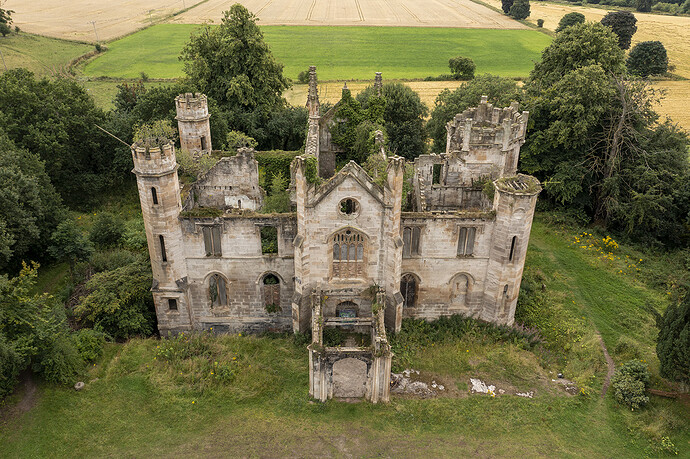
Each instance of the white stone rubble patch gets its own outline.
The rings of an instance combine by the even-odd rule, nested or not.
[[[420,374],[419,370],[409,369],[405,369],[401,374],[391,373],[391,393],[398,394],[413,395],[423,397],[423,398],[437,396],[439,391],[444,391],[445,389],[444,385],[438,384],[434,380],[430,385],[422,381],[414,380],[413,377]]]
[[[503,389],[497,389],[495,385],[490,385],[477,378],[470,378],[471,385],[470,392],[474,394],[477,393],[483,394],[487,394],[493,397],[497,394],[502,395],[507,393],[507,391]],[[527,398],[534,398],[534,391],[527,391],[525,392],[518,392],[514,393],[514,395]]]
[[[519,392],[514,395],[516,395],[521,397],[532,398],[533,398],[534,393],[533,391],[530,391],[522,393]]]

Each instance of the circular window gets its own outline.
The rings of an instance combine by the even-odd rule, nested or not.
[[[347,215],[352,215],[356,214],[359,210],[359,205],[357,201],[351,198],[345,198],[340,203],[340,213]]]

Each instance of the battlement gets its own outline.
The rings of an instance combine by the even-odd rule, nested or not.
[[[535,195],[540,193],[542,189],[539,180],[532,176],[521,174],[517,174],[516,176],[504,177],[498,179],[494,181],[496,188],[499,192],[504,192],[513,194],[528,195]]]
[[[466,110],[456,115],[446,126],[448,134],[446,153],[462,151],[468,152],[471,147],[489,147],[500,146],[502,151],[506,151],[524,143],[527,123],[529,113],[526,111],[518,112],[519,104],[514,102],[508,107],[500,109],[487,102],[487,97],[483,96],[480,105]]]
[[[133,144],[131,148],[134,165],[133,172],[137,175],[141,175],[158,176],[167,174],[176,170],[177,166],[174,146],[172,142],[158,146],[151,147],[143,145]]]
[[[178,95],[175,99],[177,116],[177,120],[203,120],[209,118],[208,108],[208,104],[206,95],[198,93],[187,93]]]

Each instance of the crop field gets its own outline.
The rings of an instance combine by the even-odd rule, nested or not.
[[[236,1],[218,0],[112,0],[105,2],[94,0],[72,0],[68,1],[52,0],[8,0],[3,3],[5,8],[15,11],[13,19],[25,31],[54,37],[91,42],[96,41],[96,33],[101,41],[108,41],[120,37],[157,22],[169,20],[173,14],[184,12],[174,20],[190,24],[219,21],[223,13]],[[387,25],[396,26],[524,29],[523,25],[470,0],[427,0],[423,2],[410,0],[326,0],[317,2],[312,0],[238,0],[258,16],[262,25]]]
[[[412,79],[449,73],[448,59],[458,55],[471,57],[477,65],[477,73],[490,73],[510,77],[523,77],[527,75],[543,49],[551,42],[548,36],[533,30],[458,29],[448,28],[265,26],[261,29],[277,60],[285,65],[285,76],[294,79],[310,65],[317,65],[320,80],[372,79],[375,71],[381,71],[387,79]],[[197,26],[177,24],[160,24],[111,43],[109,51],[86,65],[84,72],[89,77],[106,76],[120,78],[137,78],[143,70],[151,78],[175,78],[182,75],[182,64],[178,59],[181,49]]]
[[[505,16],[469,0],[326,0],[322,1],[308,0],[240,0],[241,3],[258,16],[262,25],[339,25],[441,27],[521,29],[523,25]],[[225,0],[209,0],[177,17],[175,21],[194,24],[205,22],[219,22],[223,11],[228,9],[231,3]]]

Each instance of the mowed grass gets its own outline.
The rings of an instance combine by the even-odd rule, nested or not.
[[[539,366],[537,356],[513,343],[495,343],[473,334],[414,350],[410,362],[423,373],[458,386],[454,396],[422,400],[394,397],[390,404],[313,403],[308,396],[307,350],[286,337],[262,338],[234,335],[208,339],[192,357],[168,361],[165,356],[170,342],[137,338],[123,345],[108,345],[105,356],[89,370],[84,391],[40,384],[38,403],[30,412],[0,424],[0,449],[6,457],[146,457],[150,456],[233,457],[392,457],[463,457],[478,454],[483,457],[658,457],[662,437],[668,436],[679,450],[678,458],[690,455],[690,413],[684,405],[654,396],[647,408],[632,412],[614,403],[610,395],[602,400],[596,391],[588,397],[565,395],[551,380],[555,368]],[[571,243],[576,232],[551,226],[538,219],[534,224],[528,257],[529,268],[543,271],[547,293],[566,313],[583,317],[586,330],[600,329],[609,347],[625,334],[644,347],[653,345],[653,326],[641,308],[647,303],[663,305],[660,293],[647,287],[637,275],[619,273],[618,264],[600,260],[597,254]],[[501,387],[536,390],[534,400],[504,394],[494,397],[467,394],[468,378],[478,376]],[[234,376],[226,382],[214,374],[214,359],[235,368]],[[596,367],[596,380],[604,379],[604,367]],[[566,377],[574,377],[575,366],[567,366]],[[600,356],[599,346],[585,351]],[[655,358],[644,349],[644,358]],[[576,349],[569,356],[580,358]]]
[[[4,61],[4,66],[0,65],[0,72],[4,71],[6,66],[9,69],[24,67],[40,76],[54,76],[66,74],[68,62],[94,49],[93,46],[69,41],[28,34],[23,32],[19,34],[12,34],[5,37],[0,37],[0,48]]]
[[[270,26],[263,26],[262,31],[276,59],[285,66],[284,74],[293,80],[310,65],[317,65],[319,80],[372,79],[374,72],[381,71],[386,79],[412,79],[449,73],[448,59],[460,55],[472,58],[477,66],[476,73],[489,73],[509,77],[526,77],[539,57],[541,52],[550,42],[550,37],[533,30],[460,29],[456,28],[271,26]],[[177,59],[181,50],[198,25],[160,24],[111,43],[108,52],[88,63],[84,69],[85,75],[93,77],[138,78],[144,71],[150,78],[175,78],[183,75],[183,63]]]

